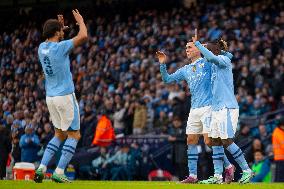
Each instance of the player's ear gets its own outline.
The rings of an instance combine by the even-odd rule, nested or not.
[[[55,34],[55,36],[60,37],[60,31],[56,31]]]

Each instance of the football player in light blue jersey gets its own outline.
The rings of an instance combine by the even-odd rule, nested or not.
[[[192,63],[181,68],[172,74],[168,74],[166,67],[166,61],[167,57],[164,53],[159,51],[156,53],[160,63],[160,70],[162,78],[165,83],[178,82],[182,80],[186,80],[191,92],[191,108],[190,113],[188,119],[186,131],[187,136],[188,152],[188,160],[189,176],[180,183],[194,183],[198,182],[197,175],[197,169],[198,153],[197,146],[198,140],[201,134],[203,134],[206,144],[210,147],[210,141],[208,135],[211,117],[211,106],[212,102],[211,83],[211,68],[212,66],[206,59],[202,58],[200,53],[196,47],[194,46],[193,42],[189,42],[186,47],[186,52],[187,56],[191,61]],[[228,162],[229,166],[230,164],[229,160]],[[225,157],[226,161],[228,159]]]
[[[40,165],[35,174],[34,181],[41,184],[49,162],[54,155],[58,150],[62,142],[66,139],[61,152],[61,156],[56,169],[51,177],[53,181],[62,183],[65,182],[70,182],[65,175],[64,171],[74,154],[78,141],[80,138],[80,117],[78,104],[74,92],[74,86],[71,72],[70,71],[70,65],[69,54],[72,50],[87,41],[87,29],[83,19],[78,10],[77,9],[72,11],[74,17],[79,27],[79,31],[76,37],[69,40],[63,40],[64,36],[64,20],[62,15],[58,15],[58,20],[54,19],[50,19],[46,21],[43,27],[43,35],[46,40],[40,44],[38,51],[39,60],[42,66],[45,77],[46,101],[52,122],[55,127],[55,135],[49,142],[46,148]]]
[[[210,184],[213,183],[221,183],[222,174],[223,170],[223,161],[222,154],[224,154],[224,148],[221,147],[222,145],[231,153],[235,160],[239,165],[242,169],[243,173],[241,179],[238,181],[241,183],[248,183],[252,177],[253,174],[247,163],[241,150],[233,141],[234,135],[236,131],[239,113],[239,108],[234,93],[232,66],[231,60],[233,56],[231,53],[227,52],[227,44],[224,40],[219,40],[215,42],[208,43],[207,48],[206,48],[198,41],[196,36],[193,39],[195,45],[209,62],[212,63],[212,92],[213,96],[212,103],[212,118],[209,135],[212,139],[212,143],[214,168],[215,172],[214,176],[208,179],[201,182],[202,183]],[[212,52],[208,50],[209,48]]]

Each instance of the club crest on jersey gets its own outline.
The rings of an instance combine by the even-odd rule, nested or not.
[[[196,72],[196,65],[193,65],[192,67],[192,71],[195,72]]]

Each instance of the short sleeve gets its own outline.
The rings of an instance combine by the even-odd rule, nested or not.
[[[69,54],[74,47],[74,44],[72,39],[68,39],[70,40],[66,40],[59,42],[59,46],[58,48],[60,49],[58,49],[60,53],[65,54]]]

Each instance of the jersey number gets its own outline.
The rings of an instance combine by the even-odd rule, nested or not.
[[[46,56],[44,58],[45,71],[48,76],[54,75],[53,74],[53,72],[52,67],[50,63],[50,59]]]

